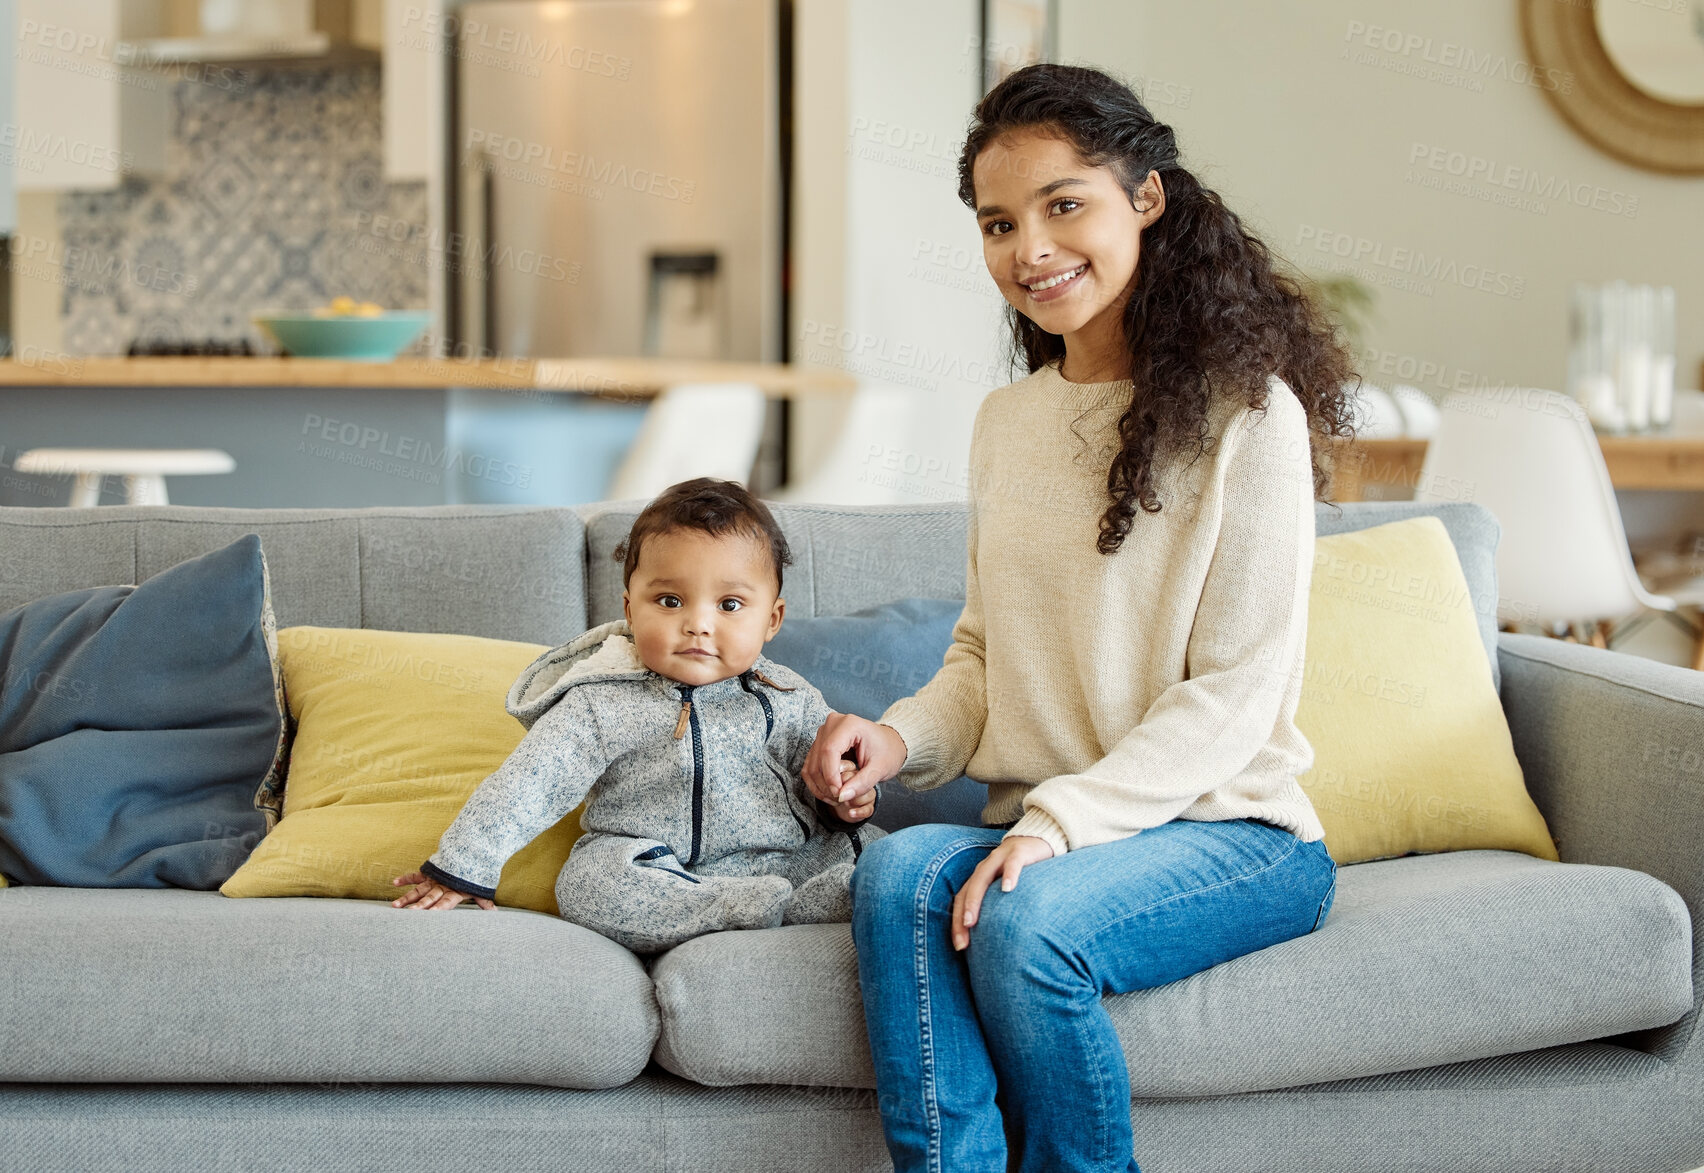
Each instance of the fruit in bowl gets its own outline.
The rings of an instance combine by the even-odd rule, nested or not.
[[[385,308],[375,301],[357,301],[352,297],[334,297],[330,301],[314,310],[314,318],[378,318],[384,316]]]
[[[430,314],[423,310],[386,311],[377,304],[341,296],[307,314],[260,314],[254,319],[291,357],[326,357],[381,361],[392,360],[422,333],[430,321]]]

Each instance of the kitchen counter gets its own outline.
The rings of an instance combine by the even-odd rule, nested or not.
[[[68,501],[70,479],[18,472],[16,456],[31,448],[214,448],[230,453],[237,466],[231,475],[169,477],[168,490],[174,504],[264,507],[331,507],[460,503],[567,504],[599,499],[659,390],[684,383],[737,381],[756,384],[775,400],[848,395],[857,381],[843,371],[769,363],[600,358],[570,359],[401,359],[389,362],[269,357],[75,357],[26,353],[21,360],[0,360],[0,505],[54,505]],[[117,480],[110,478],[103,501],[119,501]]]
[[[419,388],[464,388],[503,391],[562,391],[622,400],[649,399],[667,385],[703,382],[738,382],[755,384],[772,397],[848,393],[856,386],[853,377],[837,369],[774,363],[628,358],[524,359],[403,358],[387,362],[281,357],[78,357],[54,355],[0,361],[0,387],[81,386],[95,388],[185,388],[322,387],[392,389]]]

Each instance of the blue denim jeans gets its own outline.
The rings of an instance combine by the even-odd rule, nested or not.
[[[1280,827],[1245,819],[1215,822],[1177,820],[1127,838],[1026,866],[1011,893],[990,886],[966,951],[953,950],[948,923],[955,894],[1004,834],[1004,829],[935,824],[905,828],[865,847],[854,873],[852,924],[884,1133],[897,1173],[1058,1173],[1082,1171],[1134,1172],[1130,1081],[1122,1048],[1101,998],[1176,981],[1231,958],[1308,933],[1325,918],[1335,891],[1336,868],[1322,842],[1304,843]]]

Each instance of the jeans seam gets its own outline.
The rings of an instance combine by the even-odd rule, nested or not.
[[[1325,918],[1328,909],[1334,896],[1338,878],[1339,866],[1333,861],[1330,881],[1325,895],[1320,903],[1315,920],[1309,930],[1310,933],[1316,931]]]
[[[977,840],[961,840],[938,852],[930,862],[917,887],[914,908],[914,963],[919,993],[922,1081],[924,1092],[924,1114],[927,1133],[928,1164],[933,1173],[942,1173],[940,1116],[936,1093],[934,1053],[931,1020],[932,1001],[930,994],[928,966],[928,895],[938,874],[951,859],[965,851],[992,846]]]
[[[1091,1044],[1083,1050],[1096,1052],[1097,1058],[1092,1075],[1094,1082],[1097,1109],[1105,1107],[1106,1093],[1103,1076],[1107,1056],[1099,1054],[1094,1031],[1085,1029],[1087,1024],[1084,1016],[1079,1015],[1073,1023],[1081,1041],[1086,1039]],[[1097,1134],[1095,1138],[1095,1149],[1098,1156],[1104,1156],[1108,1145],[1108,1112],[1096,1110],[1095,1115],[1097,1125]],[[1120,1046],[1119,1062],[1123,1062],[1122,1046]],[[1098,1000],[1099,990],[1091,991]]]

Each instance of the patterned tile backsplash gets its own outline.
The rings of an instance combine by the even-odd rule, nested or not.
[[[379,66],[371,65],[254,71],[234,91],[187,80],[175,84],[164,177],[126,176],[117,190],[65,193],[57,204],[65,258],[61,346],[71,354],[123,354],[131,342],[248,341],[260,353],[276,352],[276,344],[251,321],[258,312],[310,310],[340,295],[376,302],[388,309],[423,308],[427,300],[427,270],[419,255],[360,248],[364,227],[380,214],[423,225],[428,217],[424,182],[387,182],[383,171]]]

